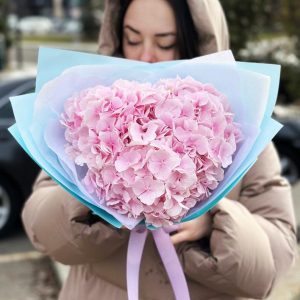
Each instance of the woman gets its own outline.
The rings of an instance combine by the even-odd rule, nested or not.
[[[280,176],[280,167],[277,154],[270,144],[261,155],[256,163],[237,186],[217,205],[207,214],[190,222],[184,223],[172,237],[187,278],[191,299],[263,299],[270,293],[275,282],[292,264],[295,253],[295,225],[289,184]],[[90,213],[88,209],[52,181],[42,172],[35,184],[33,193],[24,207],[23,219],[27,233],[36,248],[48,254],[58,261],[71,266],[69,275],[60,294],[61,300],[127,299],[126,284],[126,257],[129,232],[125,229],[115,229]],[[190,58],[228,48],[228,37],[226,24],[223,13],[218,1],[210,0],[172,0],[135,0],[131,1],[109,0],[106,7],[105,17],[100,36],[99,49],[102,54],[121,56],[131,59],[153,62],[176,59]],[[140,274],[140,291],[141,299],[174,299],[173,292],[150,234],[145,247]]]

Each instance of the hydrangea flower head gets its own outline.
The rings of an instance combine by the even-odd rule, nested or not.
[[[158,227],[180,221],[197,202],[205,200],[218,185],[223,178],[225,168],[230,165],[238,143],[242,137],[241,131],[236,123],[225,96],[218,92],[213,86],[199,82],[190,77],[182,78],[178,77],[159,81],[154,84],[123,80],[118,80],[110,86],[99,85],[83,91],[67,100],[61,122],[65,128],[66,152],[78,166],[88,167],[83,183],[89,193],[96,195],[100,203],[104,203],[118,212],[132,218],[144,217],[147,223]]]

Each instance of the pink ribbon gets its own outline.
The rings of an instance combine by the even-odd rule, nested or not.
[[[128,300],[139,300],[138,294],[139,288],[139,272],[140,266],[143,250],[147,235],[147,229],[144,227],[138,227],[131,231],[128,245],[127,258],[127,267],[126,271]]]
[[[176,300],[189,300],[190,298],[187,284],[184,273],[175,249],[171,241],[169,234],[170,230],[165,230],[161,228],[156,230],[151,231],[153,235],[155,243],[167,273],[173,289]],[[139,300],[139,272],[143,250],[147,236],[148,230],[144,227],[139,227],[131,231],[129,240],[127,256],[127,282],[128,300]]]

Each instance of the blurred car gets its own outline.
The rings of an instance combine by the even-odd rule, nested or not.
[[[34,90],[35,82],[35,78],[24,78],[22,79],[17,79],[1,82],[0,87],[0,236],[5,235],[14,225],[20,215],[20,211],[25,200],[31,192],[32,183],[37,175],[39,169],[38,167],[21,148],[7,130],[14,122],[14,118],[11,106],[8,97],[28,93]]]
[[[51,19],[46,17],[40,16],[28,16],[30,17],[25,17],[20,20],[18,24],[18,29],[24,34],[47,34],[53,31],[54,27],[54,25]]]
[[[292,106],[288,107],[277,105],[274,111],[273,117],[280,122],[284,126],[275,137],[273,140],[277,149],[279,153],[282,168],[282,172],[283,176],[287,178],[291,184],[295,184],[300,178],[300,107]]]

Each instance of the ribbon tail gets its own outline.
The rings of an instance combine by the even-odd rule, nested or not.
[[[126,271],[128,300],[139,300],[139,273],[142,255],[147,235],[148,232],[146,228],[138,228],[131,231],[128,245],[127,256],[127,267]]]
[[[172,243],[169,235],[161,227],[160,229],[154,230],[152,232],[157,248],[160,254],[161,258],[166,270],[174,292],[176,300],[190,300],[189,292],[185,276],[177,254],[175,249]]]

